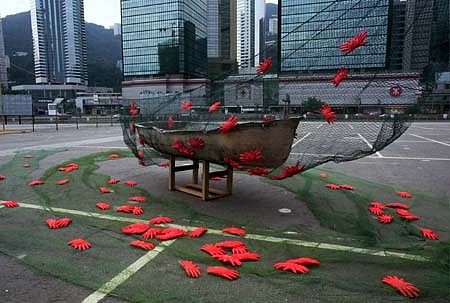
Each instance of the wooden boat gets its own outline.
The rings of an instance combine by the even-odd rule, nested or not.
[[[204,124],[189,123],[175,122],[173,129],[164,129],[168,126],[166,122],[146,122],[136,124],[136,128],[139,135],[143,137],[147,145],[162,153],[174,156],[206,161],[225,165],[224,156],[239,162],[239,154],[253,150],[260,150],[262,154],[262,159],[248,164],[242,163],[244,167],[256,167],[275,168],[281,166],[288,158],[296,131],[300,118],[291,118],[283,120],[275,120],[268,122],[245,122],[239,123],[232,131],[222,134],[219,129],[219,124],[210,124],[207,131],[203,130]],[[201,138],[204,142],[205,147],[202,149],[194,149],[195,155],[191,156],[187,156],[172,147],[173,143],[180,139],[186,147],[190,148],[188,144],[189,138]]]

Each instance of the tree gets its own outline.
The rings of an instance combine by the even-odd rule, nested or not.
[[[309,97],[303,104],[303,108],[304,112],[319,112],[321,107],[323,103],[318,99],[314,97]]]

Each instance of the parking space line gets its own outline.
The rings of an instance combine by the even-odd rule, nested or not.
[[[432,128],[422,127],[418,126],[412,125],[412,127],[426,130],[435,130]]]
[[[401,160],[417,160],[422,161],[420,160],[440,161],[450,161],[450,158],[431,158],[415,157],[411,157],[389,156],[382,156],[381,158],[378,156],[368,156],[363,158],[377,159],[386,160],[392,159]],[[347,158],[351,160],[351,159],[355,158],[352,156],[348,156],[332,154],[322,154],[304,153],[300,153],[292,152],[291,155],[299,156],[308,156],[323,157],[321,156],[330,157],[335,157],[343,159]]]
[[[158,246],[148,252],[143,256],[133,263],[126,268],[112,279],[104,284],[97,290],[83,300],[82,303],[96,303],[100,301],[110,293],[133,275],[148,263],[160,254],[166,248],[176,241],[174,239],[169,241],[161,242]]]
[[[304,136],[294,143],[292,144],[291,148],[293,148],[299,143],[305,139],[313,133],[310,132],[308,133]]]
[[[420,261],[428,261],[428,259],[418,255],[405,254],[387,251],[380,251],[355,247],[331,244],[315,242],[300,240],[284,238],[271,237],[253,234],[247,234],[245,238],[254,240],[258,240],[279,243],[287,243],[293,245],[305,247],[311,247],[323,249],[342,251],[357,253],[376,256],[394,257],[411,260]],[[49,207],[44,207],[39,205],[24,203],[19,203],[19,207],[43,210],[50,210],[56,212],[73,214],[77,215],[109,220],[125,222],[131,222],[148,223],[148,220],[113,216],[68,209]],[[186,230],[191,230],[197,228],[193,226],[186,226],[174,224],[165,224],[164,226],[179,228]],[[234,236],[222,233],[220,230],[208,229],[208,234],[234,237]]]
[[[369,148],[373,149],[373,145],[364,137],[359,133],[357,133],[359,137],[360,137],[362,141],[366,143],[369,147]],[[375,154],[380,158],[383,158],[383,154],[382,156],[381,153],[377,151]]]
[[[450,147],[450,144],[443,142],[428,138],[414,134],[409,134],[412,136],[422,139],[432,142],[436,143]]]

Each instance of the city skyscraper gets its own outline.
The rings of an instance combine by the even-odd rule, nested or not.
[[[31,16],[35,71],[36,84],[59,83],[88,85],[87,59],[87,47],[84,14],[84,0],[31,0]]]
[[[4,87],[8,87],[7,66],[7,59],[5,53],[5,49],[3,33],[2,20],[0,17],[0,84]]]

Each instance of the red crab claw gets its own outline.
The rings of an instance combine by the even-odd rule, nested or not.
[[[173,128],[174,124],[174,120],[172,116],[173,115],[169,115],[168,119],[167,123],[168,121],[168,127],[169,129]]]
[[[274,268],[283,270],[284,271],[290,271],[294,273],[298,273],[298,272],[302,273],[306,273],[310,270],[306,267],[302,265],[290,262],[281,262],[279,263],[274,264]]]
[[[40,180],[34,180],[28,183],[29,186],[34,186],[41,185],[45,184],[45,182]]]
[[[213,244],[206,244],[202,246],[201,249],[203,251],[214,257],[214,256],[219,255],[223,255],[227,253],[222,249],[223,248],[218,247]]]
[[[269,174],[269,172],[266,168],[260,167],[253,167],[255,168],[251,168],[247,169],[247,173],[250,175],[254,175],[265,176]]]
[[[122,228],[122,232],[126,234],[142,234],[146,232],[149,228],[150,227],[146,224],[140,223],[134,223],[132,224],[131,224]]]
[[[423,237],[434,240],[438,240],[439,239],[439,235],[433,231],[434,230],[424,228],[420,228],[421,234],[422,232]]]
[[[384,214],[384,211],[382,209],[374,207],[370,207],[369,209],[368,207],[369,212],[370,212],[375,215],[379,216]]]
[[[341,188],[340,185],[329,183],[331,184],[327,184],[324,186],[333,190],[339,190]]]
[[[96,204],[96,207],[100,209],[101,210],[106,210],[110,209],[111,206],[107,203],[103,202],[100,202]]]
[[[239,159],[240,157],[240,161],[246,163],[251,162],[258,161],[262,159],[262,154],[260,150],[251,150],[240,154]]]
[[[243,166],[239,164],[239,163],[235,161],[230,158],[226,157],[224,157],[224,162],[230,165],[234,168],[241,170],[243,169]]]
[[[395,193],[401,197],[406,198],[412,198],[412,195],[409,193],[405,191],[400,191]]]
[[[134,206],[133,210],[132,211],[133,215],[140,215],[144,214],[144,212],[142,208],[137,206]]]
[[[328,174],[326,173],[321,173],[319,176],[323,178],[327,178],[328,176]]]
[[[82,251],[87,249],[91,247],[91,244],[87,241],[83,239],[80,238],[74,239],[67,243],[71,246],[78,250]]]
[[[121,180],[115,179],[111,179],[107,182],[110,184],[118,184],[120,181]]]
[[[123,205],[118,207],[117,207],[115,211],[118,212],[128,213],[132,213],[135,207],[136,206],[130,205]]]
[[[46,223],[50,229],[56,229],[60,228],[58,226],[58,221],[55,219],[50,218],[52,219],[48,219],[47,218]]]
[[[146,232],[142,234],[142,237],[146,240],[156,238],[156,236],[162,232],[162,229],[158,228],[149,228]]]
[[[209,107],[208,112],[209,113],[213,112],[218,110],[221,105],[221,102],[218,101],[216,102]]]
[[[169,231],[164,231],[163,229],[162,233],[156,235],[156,238],[161,241],[165,241],[175,239],[181,237],[186,236],[186,232],[184,230],[176,229],[172,229]]]
[[[232,248],[232,253],[235,254],[239,254],[246,253],[248,252],[248,248],[244,245],[242,246],[240,246]]]
[[[60,185],[64,185],[70,182],[70,180],[68,179],[64,179],[59,181],[55,184]]]
[[[174,221],[171,218],[167,217],[158,217],[150,219],[149,223],[153,225],[154,224],[161,224],[170,223]]]
[[[237,117],[235,115],[231,115],[227,120],[220,125],[220,132],[224,134],[229,132],[237,125],[239,121]]]
[[[235,270],[229,269],[225,267],[219,266],[212,266],[207,268],[207,273],[210,274],[216,275],[231,280],[235,280],[235,279],[239,278],[239,272]]]
[[[233,253],[233,256],[241,261],[257,261],[260,259],[260,255],[257,253],[246,252],[242,253],[236,253],[238,254]]]
[[[378,208],[383,210],[387,207],[385,205],[379,202],[373,201],[374,202],[370,202],[370,206],[373,207]]]
[[[138,183],[136,181],[130,180],[126,180],[128,181],[123,182],[124,184],[132,187],[137,185]]]
[[[12,208],[19,207],[19,204],[15,201],[5,201],[1,204],[7,208]]]
[[[230,227],[222,229],[222,232],[225,233],[231,234],[239,236],[244,236],[246,233],[246,231],[242,229],[234,227]]]
[[[242,264],[242,263],[239,258],[237,258],[233,255],[229,255],[226,254],[222,255],[216,255],[212,257],[224,263],[228,263],[232,266],[241,266]]]
[[[305,257],[303,258],[292,259],[285,261],[289,263],[294,263],[296,264],[305,266],[306,265],[320,265],[320,261],[316,259]]]
[[[111,193],[112,192],[109,188],[105,187],[100,187],[99,190],[103,193]]]
[[[389,203],[385,205],[386,207],[393,208],[399,208],[407,210],[410,208],[409,206],[402,203],[394,202],[390,203]]]
[[[139,240],[134,240],[129,243],[130,247],[131,246],[137,247],[146,250],[151,250],[155,248],[155,245],[152,243],[147,242]]]
[[[189,236],[192,238],[197,238],[201,236],[208,231],[208,229],[203,227],[200,227],[195,229],[191,231],[190,230]]]
[[[160,167],[169,167],[169,162],[162,162],[158,164]]]
[[[127,199],[130,201],[142,203],[145,203],[147,200],[147,198],[143,196],[134,196]]]
[[[200,269],[200,268],[198,265],[191,261],[189,261],[185,260],[187,261],[182,261],[179,263],[181,267],[185,270],[186,274],[188,277],[197,278],[201,276]]]
[[[391,223],[394,217],[391,215],[382,215],[378,217],[378,220],[380,223],[387,224]]]
[[[203,139],[197,137],[193,137],[188,140],[188,144],[193,148],[202,149],[205,147],[205,143]]]
[[[29,159],[33,158],[33,156],[31,155],[26,155],[22,158]]]
[[[382,279],[383,283],[387,284],[396,289],[399,290],[402,295],[411,298],[415,298],[419,297],[420,290],[411,283],[409,282],[403,281],[405,280],[396,276],[387,276]]]
[[[108,155],[108,158],[112,159],[116,159],[120,158],[120,155],[118,154],[112,154]]]
[[[31,167],[31,165],[27,163],[23,164],[24,169],[25,168],[27,168]]]
[[[245,245],[243,242],[239,241],[225,241],[221,242],[215,243],[215,246],[219,247],[224,248],[230,249],[242,246],[246,246]]]
[[[192,101],[188,100],[189,101],[182,102],[181,107],[183,110],[190,111],[193,104],[192,105]]]
[[[351,190],[351,191],[355,190],[355,187],[352,186],[348,184],[341,184],[343,185],[339,185],[342,189]]]
[[[58,220],[57,219],[57,224],[58,228],[63,228],[68,226],[72,221],[72,219],[68,218],[62,218]]]
[[[368,42],[364,41],[367,36],[367,31],[362,31],[361,33],[355,36],[346,42],[340,45],[339,49],[346,55],[347,55],[357,48],[361,46],[364,46],[368,44]]]
[[[0,181],[6,179],[6,177],[4,175],[0,175]]]

